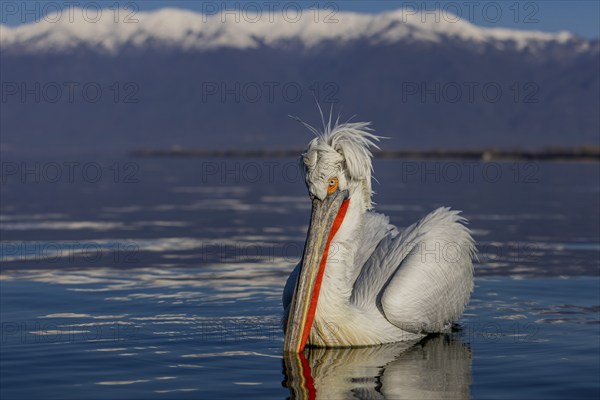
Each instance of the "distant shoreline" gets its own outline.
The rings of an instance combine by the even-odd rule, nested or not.
[[[374,157],[380,159],[462,159],[492,161],[520,160],[539,161],[589,161],[596,162],[600,161],[600,147],[586,147],[565,149],[559,148],[551,148],[537,151],[488,149],[478,150],[379,150],[373,151]],[[140,149],[131,151],[127,154],[132,157],[197,157],[224,158],[296,158],[304,151],[299,149],[291,150],[239,150],[233,149],[223,150],[171,148],[173,149]]]

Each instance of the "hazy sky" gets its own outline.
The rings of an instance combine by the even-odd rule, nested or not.
[[[130,5],[140,10],[149,10],[167,7],[175,7],[210,13],[215,10],[234,9],[254,10],[259,7],[266,11],[281,12],[286,8],[293,11],[296,7],[309,8],[313,14],[317,6],[323,18],[327,9],[344,10],[372,13],[404,7],[408,10],[428,11],[438,9],[427,17],[432,19],[452,13],[478,25],[494,27],[507,27],[519,29],[548,31],[553,32],[563,30],[568,30],[589,38],[600,38],[600,0],[556,0],[524,1],[508,0],[486,1],[471,0],[459,1],[397,1],[393,0],[381,1],[349,0],[337,1],[280,1],[274,0],[240,1],[160,0],[117,1],[60,0],[56,1],[9,1],[3,0],[0,4],[0,22],[13,26],[39,18],[45,11],[52,10],[54,6],[70,7],[74,5],[94,7],[99,5],[103,7],[113,7],[116,3],[124,7]]]

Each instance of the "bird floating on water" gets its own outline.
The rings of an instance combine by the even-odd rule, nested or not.
[[[402,231],[390,224],[387,216],[373,211],[371,180],[372,165],[370,148],[376,148],[380,137],[373,134],[369,123],[361,122],[331,123],[331,117],[321,132],[305,123],[316,135],[301,157],[301,165],[312,203],[312,213],[302,260],[289,276],[283,293],[284,321],[284,351],[298,353],[307,346],[326,347],[356,347],[419,339],[430,333],[446,332],[462,313],[473,289],[473,259],[476,249],[465,219],[459,212],[445,207],[439,208]]]

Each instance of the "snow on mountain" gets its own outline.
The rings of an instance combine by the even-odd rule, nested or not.
[[[293,24],[276,13],[251,22],[252,15],[207,15],[174,9],[165,9],[136,15],[137,23],[127,23],[115,21],[110,12],[94,24],[83,19],[81,12],[73,11],[74,21],[64,16],[55,23],[44,21],[12,28],[2,25],[0,35],[3,87],[2,120],[2,145],[18,152],[77,151],[83,149],[109,152],[143,146],[162,148],[176,144],[188,147],[227,148],[293,148],[305,145],[306,131],[298,124],[291,124],[287,115],[314,116],[316,95],[324,105],[333,104],[376,123],[377,132],[397,140],[390,148],[541,148],[545,146],[570,146],[597,143],[600,78],[598,74],[600,41],[584,39],[567,32],[553,33],[481,28],[464,21],[407,14],[400,10],[378,14],[338,13],[333,24],[308,14]],[[95,99],[86,88],[97,88]]]
[[[93,23],[85,20],[82,11],[75,9],[70,17],[54,18],[50,15],[38,22],[14,27],[0,25],[0,45],[5,52],[31,53],[66,52],[82,46],[115,55],[124,46],[142,48],[150,43],[188,50],[201,51],[222,48],[248,49],[263,46],[281,47],[291,41],[299,42],[306,48],[310,49],[325,41],[349,42],[356,40],[366,40],[370,44],[382,44],[409,41],[439,42],[446,38],[456,39],[475,44],[491,44],[501,51],[506,45],[520,50],[541,48],[550,43],[572,43],[577,50],[584,51],[590,47],[589,42],[565,31],[554,33],[479,27],[458,18],[440,18],[437,23],[433,17],[416,14],[408,14],[402,10],[373,14],[342,12],[336,14],[333,22],[318,21],[308,16],[299,18],[297,22],[286,20],[282,14],[274,13],[268,17],[248,14],[207,15],[185,10],[167,8],[152,12],[143,12],[135,15],[136,22],[115,22],[113,18],[104,17]]]

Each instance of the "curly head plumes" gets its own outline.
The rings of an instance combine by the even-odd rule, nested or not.
[[[301,157],[300,163],[309,192],[314,196],[323,200],[327,194],[327,182],[333,177],[337,177],[341,190],[349,189],[350,197],[359,195],[367,210],[372,208],[372,189],[371,185],[372,157],[371,148],[380,149],[375,143],[379,141],[381,137],[374,134],[369,122],[353,122],[339,123],[339,119],[332,127],[331,120],[321,131],[301,121],[305,126],[313,132],[316,136],[310,143]]]

